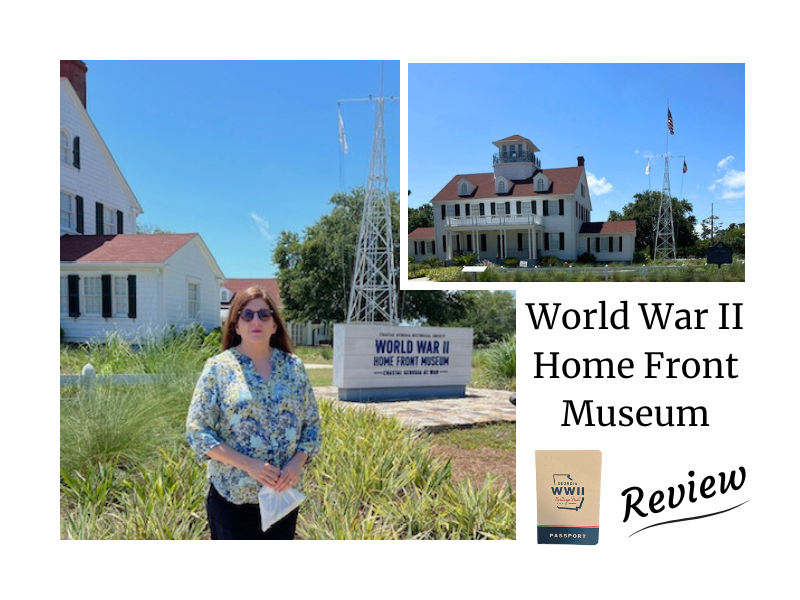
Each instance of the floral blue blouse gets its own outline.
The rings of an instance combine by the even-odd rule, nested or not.
[[[242,454],[265,461],[282,469],[297,452],[302,451],[312,457],[319,452],[321,444],[319,415],[312,387],[299,357],[274,348],[271,359],[271,374],[266,382],[258,373],[251,359],[233,347],[208,360],[196,385],[186,421],[186,439],[200,462],[208,461],[209,480],[223,497],[234,504],[257,503],[261,485],[243,470],[209,458],[206,452],[224,442]]]

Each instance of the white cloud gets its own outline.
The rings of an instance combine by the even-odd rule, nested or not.
[[[728,200],[741,198],[745,197],[745,172],[733,169],[729,169],[725,173],[722,178],[714,180],[714,184],[709,189],[713,191],[717,189],[717,185],[719,185],[719,191],[717,197]]]
[[[269,222],[265,219],[261,217],[254,212],[250,212],[250,216],[255,223],[262,238],[269,243],[273,243],[275,240],[275,236],[271,233],[270,228]]]
[[[723,159],[719,162],[717,166],[717,170],[719,171],[725,168],[727,168],[728,164],[734,160],[735,160],[733,156],[727,156],[727,157]]]
[[[639,150],[638,149],[634,151],[635,154],[639,154]]]
[[[587,180],[591,194],[598,196],[609,192],[613,190],[613,185],[606,181],[605,177],[599,179],[593,174],[587,171]]]

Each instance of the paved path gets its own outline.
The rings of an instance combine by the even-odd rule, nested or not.
[[[465,427],[481,424],[508,422],[516,423],[516,406],[509,401],[511,392],[473,388],[467,388],[467,397],[401,401],[361,402],[347,402],[338,400],[336,386],[316,387],[315,394],[334,400],[337,405],[357,410],[372,409],[387,415],[396,417],[405,425],[412,428],[433,431],[457,427]]]

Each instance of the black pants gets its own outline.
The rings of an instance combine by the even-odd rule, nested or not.
[[[207,501],[208,519],[213,540],[254,540],[263,539],[272,540],[276,539],[285,540],[294,540],[299,509],[295,509],[285,517],[277,522],[265,532],[261,532],[260,513],[259,504],[247,504],[239,505],[228,502],[211,484]]]

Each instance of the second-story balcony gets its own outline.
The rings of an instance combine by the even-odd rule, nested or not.
[[[457,217],[448,215],[445,219],[445,226],[449,228],[476,228],[519,226],[543,226],[543,218],[539,215],[529,213],[527,214],[493,215],[485,215],[461,216]]]
[[[497,153],[493,155],[493,164],[504,163],[528,162],[533,164],[537,169],[541,169],[540,161],[533,152],[525,150],[526,151],[514,151]]]

